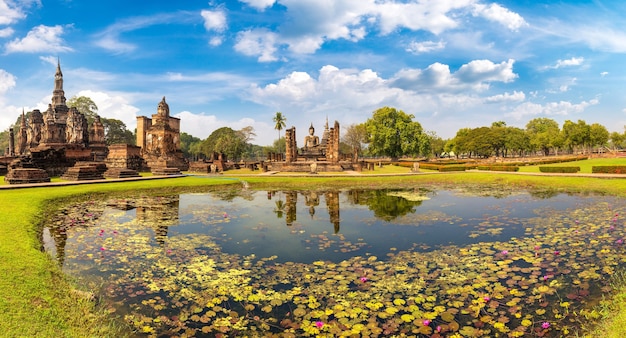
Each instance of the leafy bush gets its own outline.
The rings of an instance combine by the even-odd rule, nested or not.
[[[563,167],[553,166],[548,167],[546,166],[540,166],[539,168],[540,172],[551,173],[576,173],[580,171],[580,167],[576,166],[561,166]]]
[[[441,172],[456,171],[463,171],[467,170],[467,167],[462,165],[448,165],[446,166],[439,166],[438,170]]]
[[[592,173],[598,173],[617,174],[626,174],[626,166],[592,166]]]
[[[442,167],[441,165],[425,163],[420,163],[420,169],[435,170],[439,170],[440,167]]]
[[[482,166],[478,166],[477,169],[479,170],[498,171],[519,171],[519,167],[518,166],[506,165],[484,165]]]

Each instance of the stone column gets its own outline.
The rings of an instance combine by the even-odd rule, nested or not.
[[[15,154],[15,141],[14,132],[13,128],[10,128],[9,131],[9,147],[8,156],[14,156]]]

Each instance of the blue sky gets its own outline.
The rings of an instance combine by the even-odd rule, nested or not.
[[[204,139],[214,130],[226,126],[237,129],[253,125],[257,135],[253,142],[262,145],[271,144],[277,135],[271,118],[280,110],[287,118],[287,127],[295,126],[303,139],[311,122],[320,132],[326,119],[339,121],[343,127],[365,121],[378,107],[391,106],[414,115],[426,130],[451,139],[459,128],[488,126],[496,120],[522,128],[532,118],[547,117],[562,123],[566,120],[600,123],[612,131],[623,132],[626,121],[626,24],[626,1],[542,1],[526,0],[493,2],[474,0],[302,0],[144,1],[0,0],[0,130],[6,129],[24,110],[45,109],[50,101],[57,58],[61,60],[66,98],[81,94],[93,98],[101,116],[123,120],[132,131],[137,115],[154,115],[158,103],[165,95],[172,115],[181,118],[181,130]]]

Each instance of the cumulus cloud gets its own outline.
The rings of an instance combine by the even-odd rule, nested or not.
[[[12,74],[8,72],[3,69],[0,69],[0,95],[4,95],[5,93],[16,85],[16,77]]]
[[[4,0],[0,0],[0,25],[7,25],[15,23],[17,21],[26,17],[22,9],[17,6],[14,2]]]
[[[251,141],[256,144],[270,144],[276,139],[276,134],[272,133],[259,133],[259,131],[269,130],[273,130],[273,125],[250,118],[243,118],[233,121],[223,119],[215,115],[202,113],[193,113],[189,111],[183,111],[171,115],[181,119],[181,131],[202,139],[207,138],[214,130],[224,127],[228,127],[234,130],[240,130],[248,126],[252,126],[258,135]]]
[[[457,72],[452,73],[448,65],[437,63],[432,64],[425,69],[404,69],[395,74],[391,80],[394,86],[405,89],[421,91],[435,90],[456,91],[465,89],[482,90],[489,89],[489,82],[510,82],[519,77],[513,71],[514,60],[511,59],[497,64],[487,60],[475,60],[461,66]]]
[[[14,31],[12,28],[8,27],[6,28],[0,29],[0,38],[5,38],[10,36],[13,35]]]
[[[83,90],[78,92],[76,96],[85,96],[91,98],[97,106],[99,115],[105,118],[111,118],[119,120],[125,123],[127,129],[132,130],[136,127],[136,116],[140,109],[130,104],[130,99],[125,96],[128,94],[88,90]]]
[[[573,103],[568,101],[550,102],[542,105],[537,103],[526,102],[518,106],[505,116],[512,117],[517,120],[525,119],[540,115],[551,116],[561,115],[566,116],[574,114],[578,114],[582,112],[587,108],[591,106],[599,104],[599,99],[591,99],[591,100],[578,103]]]
[[[279,3],[286,8],[285,18],[275,31],[270,31],[275,35],[271,38],[273,51],[271,58],[264,57],[263,61],[274,61],[279,59],[273,53],[281,46],[286,46],[289,51],[299,54],[308,54],[316,52],[325,42],[342,39],[355,42],[364,39],[371,31],[386,35],[401,29],[416,31],[425,31],[437,35],[460,26],[467,14],[473,11],[475,16],[479,15],[488,19],[505,25],[511,29],[516,30],[526,24],[522,17],[499,5],[475,5],[476,0],[401,1],[351,0],[280,0]],[[446,45],[442,42],[413,42],[406,50],[418,54],[441,49]],[[274,4],[274,1],[246,0],[247,4],[258,9],[264,9]],[[237,51],[245,51],[249,48],[241,48]]]
[[[212,11],[208,10],[202,10],[201,15],[204,20],[204,26],[207,31],[222,32],[228,28],[227,23],[226,14],[221,10]]]
[[[25,53],[48,52],[63,52],[72,51],[72,48],[65,46],[64,42],[61,37],[64,32],[64,27],[59,25],[51,26],[40,25],[35,27],[27,33],[27,36],[22,39],[16,39],[7,43],[5,46],[6,53],[25,52]]]
[[[513,31],[518,31],[520,28],[528,25],[522,16],[505,8],[498,4],[494,3],[489,5],[481,4],[473,4],[473,15],[482,17],[486,19],[500,24],[504,26]]]
[[[487,103],[493,103],[514,102],[520,102],[525,100],[526,96],[524,92],[522,91],[514,91],[512,94],[507,92],[485,98],[484,102]]]
[[[377,17],[380,25],[380,29],[383,34],[388,34],[399,28],[405,28],[416,31],[421,30],[429,31],[436,35],[450,29],[456,28],[459,24],[452,12],[468,7],[474,0],[442,0],[440,1],[398,2],[368,2],[371,6],[369,11]]]
[[[409,52],[415,54],[420,54],[427,53],[443,49],[445,48],[446,44],[445,42],[441,41],[436,42],[432,41],[428,41],[418,42],[412,41],[406,49]]]
[[[240,0],[240,2],[247,4],[247,5],[256,9],[262,11],[269,7],[273,6],[273,4],[277,1],[275,0]]]
[[[564,67],[578,66],[584,63],[584,57],[573,57],[572,58],[565,60],[561,60],[560,58],[552,68],[556,69]]]
[[[258,61],[263,62],[276,61],[277,57],[274,55],[277,50],[276,44],[277,36],[276,34],[265,29],[254,29],[240,32],[237,37],[237,41],[234,47],[236,51],[249,56],[258,56]]]

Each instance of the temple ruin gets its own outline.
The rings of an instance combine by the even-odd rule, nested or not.
[[[286,149],[284,159],[280,156],[270,156],[269,170],[276,171],[303,172],[316,173],[319,171],[332,171],[355,170],[357,165],[352,160],[351,156],[341,154],[339,150],[340,138],[340,129],[339,122],[335,121],[333,127],[329,127],[327,119],[321,139],[315,135],[315,130],[312,124],[309,128],[309,133],[304,138],[304,146],[298,149],[296,130],[293,126],[285,131],[285,137]]]
[[[138,117],[137,136],[138,146],[124,144],[107,146],[105,138],[105,128],[99,116],[89,125],[86,117],[74,107],[67,107],[63,83],[63,75],[59,61],[57,62],[52,99],[45,112],[35,109],[26,114],[23,110],[16,142],[13,128],[11,127],[8,154],[3,159],[8,163],[5,181],[11,184],[49,182],[51,176],[59,176],[67,180],[85,180],[102,179],[106,177],[126,177],[139,176],[137,171],[150,170],[156,175],[180,174],[180,170],[187,170],[188,166],[180,148],[180,119],[169,116],[169,108],[164,97],[158,106],[157,113],[150,118]]]
[[[146,162],[147,166],[153,173],[164,174],[180,173],[180,170],[186,170],[190,167],[188,163],[184,158],[180,145],[180,119],[170,116],[169,106],[166,101],[164,96],[162,100],[158,105],[157,113],[152,115],[152,119],[141,115],[137,117],[137,144],[141,149],[141,155]]]

